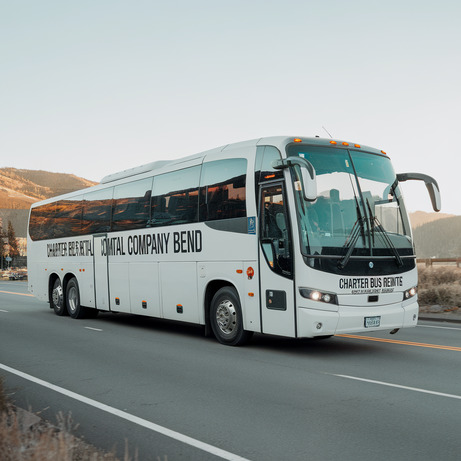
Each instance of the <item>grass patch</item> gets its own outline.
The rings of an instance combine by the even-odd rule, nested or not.
[[[22,412],[16,409],[10,402],[4,388],[4,380],[0,376],[0,461],[49,461],[53,460],[68,461],[120,461],[113,452],[106,453],[86,443],[80,439],[72,435],[72,431],[76,429],[70,416],[64,417],[61,413],[57,417],[57,424],[53,426],[42,420],[30,425],[24,416],[28,412]],[[126,445],[124,461],[136,460],[137,456],[130,458]]]
[[[432,267],[420,267],[418,271],[419,276],[418,287],[418,296],[419,304],[425,306],[437,305],[449,308],[461,308],[461,268],[448,266],[434,266]]]

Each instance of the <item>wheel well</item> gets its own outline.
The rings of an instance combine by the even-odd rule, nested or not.
[[[226,286],[235,288],[233,284],[227,281],[223,280],[214,280],[207,285],[204,302],[205,318],[205,324],[207,329],[211,328],[210,325],[210,308],[211,302],[213,298],[217,291]]]
[[[54,284],[56,279],[59,278],[57,274],[56,273],[52,273],[49,278],[48,289],[48,301],[50,305],[51,308],[52,306],[52,293]]]
[[[67,273],[64,278],[63,281],[63,286],[64,298],[65,300],[65,295],[67,287],[67,283],[73,278],[76,276],[75,275],[71,273]]]

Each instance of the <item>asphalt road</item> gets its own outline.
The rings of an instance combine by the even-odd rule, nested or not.
[[[256,335],[248,346],[237,348],[222,346],[212,339],[203,337],[199,327],[134,316],[105,314],[89,321],[56,317],[47,305],[27,295],[27,283],[1,281],[0,286],[0,375],[17,404],[53,421],[57,412],[70,413],[79,427],[76,433],[97,446],[109,450],[115,447],[122,457],[127,442],[131,454],[138,452],[139,460],[215,460],[222,459],[277,460],[390,460],[459,460],[461,451],[461,324],[421,322],[420,326],[391,335],[387,333],[336,337],[322,341],[289,339]]]

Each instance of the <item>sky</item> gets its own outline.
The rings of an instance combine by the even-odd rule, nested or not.
[[[459,134],[461,126],[461,2],[457,0],[342,1],[330,0],[159,0],[0,0],[0,166],[70,173],[98,182],[105,175],[157,160],[178,158],[234,142],[274,135],[329,137],[375,147],[387,151],[397,172],[418,172],[432,175],[440,184],[443,213],[461,214],[461,202],[458,188],[461,167]],[[424,183],[411,181],[402,185],[409,211],[432,211]]]

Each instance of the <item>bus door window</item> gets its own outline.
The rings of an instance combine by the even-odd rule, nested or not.
[[[292,244],[283,186],[279,184],[262,188],[261,193],[260,220],[261,245],[267,262],[273,271],[281,275],[288,277],[292,277]]]
[[[278,169],[274,169],[272,165],[276,161],[281,159],[281,155],[278,149],[272,146],[258,146],[257,148],[255,162],[255,196],[257,201],[258,195],[259,184],[264,182],[283,179],[283,170]]]

